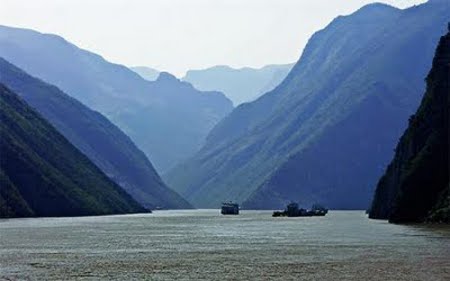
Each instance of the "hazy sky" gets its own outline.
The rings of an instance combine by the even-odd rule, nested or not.
[[[197,69],[222,64],[238,67],[248,66],[259,67],[268,64],[293,62],[297,60],[309,37],[316,31],[322,28],[337,16],[349,14],[364,5],[375,1],[365,0],[145,0],[0,0],[0,24],[34,29],[42,32],[58,34],[79,46],[97,53],[111,61],[131,66],[144,65],[171,72],[179,76],[189,69]],[[379,1],[403,8],[427,1],[421,0],[383,0]]]

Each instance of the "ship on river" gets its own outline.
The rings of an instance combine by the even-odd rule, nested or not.
[[[324,216],[328,213],[328,209],[318,204],[314,204],[311,209],[307,210],[308,209],[299,208],[299,204],[293,202],[289,204],[288,204],[285,210],[283,211],[277,211],[273,212],[273,217],[305,217],[320,216]]]
[[[226,215],[238,215],[239,213],[239,204],[230,202],[225,202],[227,203],[222,203],[221,212],[221,214]]]

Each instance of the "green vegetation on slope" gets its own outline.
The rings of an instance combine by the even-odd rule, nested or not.
[[[448,34],[441,38],[433,63],[432,68],[427,78],[427,89],[417,113],[410,118],[409,126],[401,138],[396,150],[395,156],[383,177],[379,181],[369,215],[370,218],[381,219],[388,219],[392,222],[414,222],[428,220],[450,223],[449,162],[449,141],[450,77],[450,29]]]
[[[180,196],[165,185],[143,152],[139,150],[133,142],[116,126],[99,113],[94,111],[67,95],[57,88],[29,75],[0,57],[0,81],[23,98],[28,104],[34,108],[76,147],[82,152],[106,174],[124,189],[137,201],[147,208],[161,207],[174,209],[183,208],[191,208],[190,204]]]
[[[71,144],[44,119],[15,94],[0,83],[0,212],[0,217],[53,216],[71,216],[116,214],[138,212],[146,211],[124,191],[104,174],[85,156]]]

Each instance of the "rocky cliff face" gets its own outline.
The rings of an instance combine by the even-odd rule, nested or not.
[[[427,89],[417,113],[410,118],[408,128],[401,138],[396,150],[395,156],[384,175],[379,181],[369,215],[370,218],[381,219],[388,219],[392,222],[407,222],[428,220],[450,222],[449,163],[449,119],[450,97],[450,25],[449,26],[449,33],[441,38],[433,63],[432,68],[426,80],[427,84]]]

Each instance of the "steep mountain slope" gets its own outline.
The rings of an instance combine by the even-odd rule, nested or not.
[[[223,200],[242,201],[245,208],[281,208],[287,201],[294,200],[304,204],[319,202],[333,208],[367,208],[375,184],[388,162],[396,141],[406,126],[406,119],[417,109],[424,86],[423,80],[429,67],[436,43],[448,20],[450,9],[449,2],[434,1],[410,9],[400,10],[381,4],[368,5],[351,15],[337,18],[328,26],[314,35],[308,43],[300,59],[284,81],[276,88],[254,102],[239,106],[215,127],[208,136],[206,145],[194,157],[165,176],[169,184],[197,206],[204,207],[216,206]]]
[[[239,69],[235,69],[228,66],[217,66],[201,70],[189,70],[182,80],[190,83],[199,90],[208,91],[222,91],[236,105],[246,102],[252,101],[259,97],[263,94],[275,88],[287,75],[292,68],[294,64],[285,64],[283,65],[268,65],[262,68],[258,69],[248,67]]]
[[[122,131],[100,114],[88,108],[81,103],[65,94],[57,88],[27,74],[0,57],[0,82],[19,94],[28,104],[34,108],[76,147],[82,152],[108,176],[127,191],[137,201],[147,208],[153,208],[157,206],[168,208],[190,208],[189,204],[177,194],[166,187],[152,165],[145,156]]]
[[[450,22],[449,24],[449,33],[441,38],[433,63],[432,68],[427,78],[427,90],[417,113],[410,118],[408,128],[401,138],[396,150],[395,156],[383,177],[379,181],[369,215],[370,218],[387,219],[393,222],[407,222],[424,221],[428,216],[433,220],[450,222],[449,165],[449,135],[450,131],[449,122],[450,100]]]
[[[96,54],[83,50],[55,35],[43,34],[29,30],[0,26],[0,56],[32,75],[58,87],[66,93],[93,109],[100,112],[122,129],[151,160],[158,172],[164,172],[181,160],[191,155],[201,147],[209,130],[222,118],[232,110],[232,103],[223,94],[216,92],[205,93],[197,90],[187,83],[178,80],[168,74],[153,82],[147,81],[126,67],[108,62]]]
[[[146,211],[124,191],[104,174],[86,157],[72,145],[44,119],[15,94],[0,83],[0,187],[0,217],[55,216],[70,216],[115,214],[137,212]]]
[[[130,69],[139,75],[146,80],[151,81],[155,81],[158,77],[160,73],[161,72],[157,70],[149,67],[141,66],[137,66],[135,67],[130,67]]]

